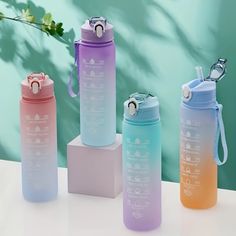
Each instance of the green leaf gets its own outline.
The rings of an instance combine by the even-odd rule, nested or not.
[[[64,29],[62,28],[58,29],[56,31],[59,36],[63,36],[64,32]]]
[[[58,28],[62,28],[63,24],[64,23],[59,22],[61,23],[57,23],[56,26]]]
[[[4,16],[4,15],[1,11],[0,13],[0,20],[3,20]]]
[[[61,23],[57,23],[56,26],[56,31],[59,36],[63,36],[64,30],[62,27],[64,25],[60,22]]]
[[[48,29],[47,32],[52,36],[54,36],[56,33],[57,32],[53,29]]]

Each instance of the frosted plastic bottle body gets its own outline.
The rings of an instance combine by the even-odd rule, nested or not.
[[[209,208],[215,205],[217,201],[217,165],[223,165],[227,160],[228,152],[222,115],[222,110],[223,106],[216,101],[216,82],[223,78],[225,74],[225,67],[226,59],[219,58],[217,62],[212,65],[210,70],[210,74],[205,78],[201,67],[196,67],[197,73],[197,79],[190,81],[182,86],[182,98],[180,118],[181,122],[180,131],[180,198],[183,205],[189,208],[193,208],[200,209]],[[224,155],[222,161],[219,157],[218,152],[219,138],[220,138]]]
[[[159,226],[161,222],[161,146],[160,127],[159,104],[157,98],[149,94],[145,94],[135,93],[130,96],[129,100],[124,103],[124,118],[122,126],[123,134],[122,148],[123,168],[123,220],[127,228],[138,231],[152,230]]]
[[[208,208],[214,206],[217,200],[217,166],[214,157],[214,143],[216,138],[217,122],[216,109],[202,109],[190,108],[182,104],[181,107],[181,121],[180,152],[180,195],[182,204],[189,208]]]
[[[79,47],[79,63],[78,63],[80,82],[80,116],[81,138],[84,144],[92,146],[104,146],[112,144],[115,140],[116,130],[116,94],[115,65],[115,46],[113,41],[105,43],[90,43],[81,41]]]
[[[52,81],[49,85],[46,89],[46,93],[44,88],[36,95],[31,95],[31,90],[27,88],[26,81],[23,86],[23,93],[33,97],[33,99],[23,97],[20,102],[20,120],[21,142],[21,151],[22,173],[22,189],[24,198],[29,201],[38,202],[48,201],[56,198],[58,190],[57,161],[57,145],[56,122],[56,103],[54,95],[47,97],[40,98],[41,95],[46,96],[48,92],[51,92]]]

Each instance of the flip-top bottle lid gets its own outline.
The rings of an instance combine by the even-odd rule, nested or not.
[[[227,61],[226,59],[219,58],[218,61],[211,66],[209,75],[208,75],[205,79],[203,75],[202,68],[200,67],[196,67],[198,79],[193,80],[188,83],[183,85],[182,88],[182,99],[185,104],[192,107],[201,108],[210,108],[215,106],[216,104],[216,83],[224,77],[226,72],[226,65],[225,65]]]
[[[113,26],[107,22],[106,18],[102,17],[91,17],[90,19],[86,20],[86,21],[81,27],[81,39],[82,41],[98,43],[105,43],[113,40],[114,37],[113,32]]]
[[[182,99],[185,104],[194,107],[202,108],[206,107],[211,107],[215,105],[216,103],[216,83],[212,81],[204,81],[197,79],[192,81],[188,83],[183,85],[182,88],[182,92],[183,94]]]
[[[31,73],[26,79],[21,82],[21,85],[22,97],[29,99],[36,99],[34,100],[41,99],[45,99],[54,96],[54,83],[48,76],[43,73]]]
[[[124,102],[124,118],[131,121],[138,122],[146,122],[158,120],[160,119],[159,110],[159,103],[157,97],[150,94],[136,93],[135,93],[131,95],[130,96],[128,100]]]

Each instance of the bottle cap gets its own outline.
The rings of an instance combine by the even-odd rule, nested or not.
[[[198,66],[196,69],[197,75],[197,79],[193,80],[188,83],[183,85],[182,88],[182,99],[185,104],[191,106],[191,107],[202,108],[211,108],[216,106],[216,83],[224,77],[226,73],[226,65],[227,59],[221,58],[220,58],[211,66],[209,75],[205,78],[204,77],[202,67]]]
[[[81,40],[86,42],[97,43],[105,43],[113,40],[114,37],[113,32],[113,26],[107,22],[106,18],[102,17],[91,17],[90,19],[86,20],[86,22],[82,25],[81,30]]]
[[[160,119],[159,110],[159,103],[157,97],[150,94],[139,93],[135,93],[131,95],[130,96],[128,100],[124,102],[124,118],[127,120],[137,122],[146,122],[158,120]]]
[[[199,79],[195,79],[197,80],[193,80],[188,83],[183,85],[182,88],[182,99],[184,103],[185,104],[192,107],[201,108],[207,108],[212,107],[216,105],[216,83],[213,81],[203,81]]]
[[[45,99],[54,96],[54,83],[48,76],[43,73],[31,73],[26,79],[21,82],[21,86],[22,96],[23,97],[27,99],[36,99],[34,100],[41,99]]]

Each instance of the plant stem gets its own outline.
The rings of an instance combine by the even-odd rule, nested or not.
[[[28,25],[41,31],[48,34],[47,32],[43,30],[39,27],[37,26],[41,26],[50,27],[47,25],[42,23],[34,22],[30,22],[23,20],[19,17],[14,18],[5,16],[2,16],[3,20],[4,19],[10,20],[22,23]]]

